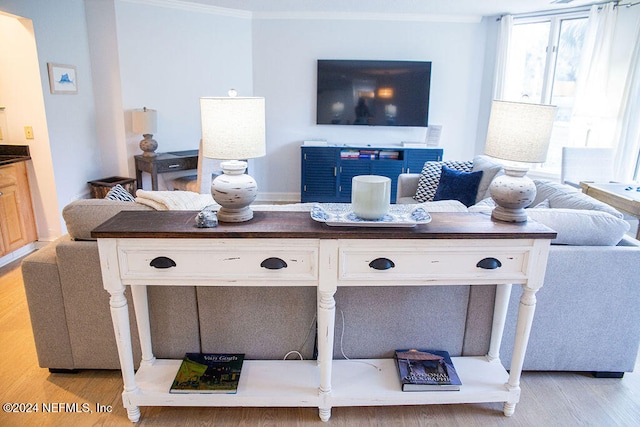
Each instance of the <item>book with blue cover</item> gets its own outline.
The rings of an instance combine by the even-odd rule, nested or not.
[[[399,375],[403,391],[455,391],[460,390],[461,382],[448,352],[443,350],[429,350],[408,349],[404,350],[396,350],[395,357],[397,363]]]

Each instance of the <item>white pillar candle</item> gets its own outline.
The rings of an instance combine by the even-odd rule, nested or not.
[[[391,179],[387,177],[375,175],[360,175],[352,178],[352,192],[351,196],[352,204],[352,209],[355,215],[362,219],[371,220],[380,219],[386,215],[390,207],[391,187]]]

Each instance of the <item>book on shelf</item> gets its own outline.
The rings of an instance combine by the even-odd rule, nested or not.
[[[381,159],[398,160],[400,157],[400,152],[398,151],[381,150],[379,153],[379,159]]]
[[[340,155],[341,159],[356,159],[358,158],[360,154],[359,150],[345,149],[347,150],[341,150]]]
[[[448,352],[443,350],[427,350],[407,349],[405,350],[396,350],[395,355],[400,379],[403,391],[455,391],[460,390],[461,382]]]
[[[209,393],[232,394],[236,393],[239,381],[244,358],[244,354],[191,353],[186,353],[175,377],[170,389],[170,393]]]

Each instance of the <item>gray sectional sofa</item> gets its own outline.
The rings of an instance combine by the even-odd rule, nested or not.
[[[620,372],[633,371],[640,340],[640,291],[638,276],[640,261],[640,242],[624,236],[618,244],[608,246],[552,245],[545,283],[538,295],[539,302],[524,369]],[[102,286],[97,244],[89,235],[93,228],[121,210],[151,209],[140,203],[93,199],[76,201],[65,207],[63,214],[69,233],[29,256],[21,264],[40,367],[53,370],[94,369],[118,369],[119,365],[109,308],[108,295]],[[305,358],[314,358],[316,296],[314,288],[151,287],[149,291],[150,312],[154,352],[157,357],[181,358],[185,352],[244,352],[248,358],[279,359],[295,349]],[[334,354],[336,358],[391,357],[396,348],[419,347],[447,349],[452,355],[481,355],[487,352],[495,287],[461,287],[341,288],[336,295],[336,339]],[[426,203],[430,211],[463,211],[469,209],[455,200]],[[508,325],[502,345],[502,360],[508,367],[514,330]],[[417,176],[400,176],[398,197],[409,196]],[[513,326],[520,286],[514,286],[508,322]],[[133,325],[134,357],[137,363],[140,358],[136,331]],[[296,204],[292,209],[308,209]]]

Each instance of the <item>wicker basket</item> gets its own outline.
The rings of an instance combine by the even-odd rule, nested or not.
[[[115,186],[119,184],[127,191],[135,197],[136,185],[136,180],[132,178],[113,176],[115,177],[110,177],[88,182],[91,188],[91,194],[92,198],[105,198],[109,191]]]

